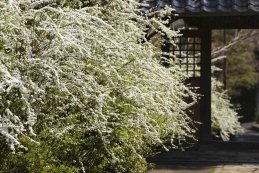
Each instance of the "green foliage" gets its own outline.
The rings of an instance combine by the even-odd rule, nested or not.
[[[235,30],[226,30],[226,46],[236,38],[236,43],[220,52],[226,56],[227,64],[226,68],[224,65],[223,60],[220,60],[215,63],[215,66],[219,67],[222,71],[217,71],[213,74],[218,80],[223,81],[223,69],[225,68],[226,72],[226,83],[228,94],[231,98],[231,102],[236,108],[238,107],[237,111],[238,115],[243,117],[239,121],[251,121],[254,119],[255,101],[255,87],[258,82],[258,61],[255,55],[255,44],[251,40],[250,36],[253,30],[241,30],[243,31]],[[224,30],[217,30],[213,32],[213,47],[215,50],[219,47],[224,47]]]
[[[7,145],[1,153],[2,163],[0,171],[7,171],[11,173],[19,172],[38,173],[46,173],[51,172],[55,173],[66,172],[79,172],[83,169],[87,172],[141,172],[151,166],[142,157],[155,155],[155,153],[151,148],[140,141],[133,141],[135,140],[134,136],[139,135],[132,129],[124,129],[118,126],[119,127],[114,127],[114,132],[107,137],[110,141],[110,145],[103,146],[103,141],[99,136],[98,132],[84,130],[86,128],[80,128],[76,130],[71,130],[66,134],[59,136],[51,131],[45,129],[37,136],[35,140],[40,141],[40,144],[33,143],[26,138],[19,138],[22,144],[28,147],[29,150],[19,149],[15,155],[11,153]],[[119,156],[120,164],[113,158],[107,157],[109,151],[113,151],[114,155]],[[132,144],[136,146],[128,146]]]
[[[244,118],[240,119],[243,121],[249,121],[253,120],[255,107],[255,91],[254,87],[258,82],[258,73],[256,69],[256,65],[257,63],[254,57],[254,45],[250,43],[250,44],[238,42],[233,47],[227,59],[228,61],[228,69],[227,73],[228,75],[227,79],[228,91],[231,98],[231,102],[236,105],[240,105],[240,109],[236,111]]]
[[[241,93],[240,89],[245,88],[249,89],[250,88],[256,84],[258,80],[258,74],[256,71],[254,64],[254,56],[253,52],[254,48],[253,44],[248,44],[240,42],[237,42],[232,48],[230,53],[227,58],[228,62],[228,78],[227,78],[229,90],[229,94],[232,95],[240,95]]]
[[[70,160],[78,158],[76,156],[72,157],[68,157],[66,150],[62,150],[64,145],[53,138],[47,134],[43,133],[37,137],[37,140],[42,142],[39,144],[33,143],[25,138],[20,138],[21,144],[28,146],[29,150],[19,149],[15,155],[10,152],[6,152],[6,155],[1,155],[4,156],[2,162],[0,171],[14,173],[18,172],[29,173],[45,173],[52,172],[54,173],[79,172],[77,167],[78,163],[74,162],[79,160]],[[64,157],[66,158],[65,162],[62,160]],[[6,148],[7,150],[10,148]]]

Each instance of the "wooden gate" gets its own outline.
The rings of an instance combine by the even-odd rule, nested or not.
[[[201,92],[201,46],[202,34],[200,30],[181,30],[180,34],[184,34],[180,37],[173,38],[176,45],[176,46],[169,43],[165,46],[163,47],[163,51],[165,51],[171,53],[175,55],[174,60],[175,64],[180,66],[179,67],[184,70],[189,77],[185,82],[190,88],[194,88],[195,92],[199,94],[203,94]],[[186,110],[188,115],[195,121],[200,122],[202,122],[201,105],[201,100],[198,100],[198,103]],[[196,130],[195,137],[200,141],[202,135],[201,132],[201,124],[196,123],[195,126]],[[191,98],[186,102],[192,102]]]

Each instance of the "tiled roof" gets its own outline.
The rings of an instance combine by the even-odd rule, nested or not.
[[[153,7],[157,8],[158,10],[163,8],[167,5],[173,7],[176,11],[176,13],[203,13],[201,12],[208,13],[223,13],[221,12],[228,13],[240,13],[238,12],[246,13],[253,12],[251,13],[258,12],[259,12],[259,0],[141,0],[142,3],[150,5],[148,7],[144,7],[143,10],[147,10]]]

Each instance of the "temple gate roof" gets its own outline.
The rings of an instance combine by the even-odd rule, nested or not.
[[[175,9],[175,13],[181,14],[184,15],[244,15],[257,14],[258,16],[259,8],[259,0],[141,0],[141,2],[148,5],[148,6],[142,9],[147,10],[151,8],[155,8],[158,10],[163,8],[167,5],[172,7]]]

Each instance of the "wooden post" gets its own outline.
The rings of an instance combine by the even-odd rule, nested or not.
[[[201,101],[202,105],[202,125],[201,140],[202,144],[210,144],[211,142],[211,29],[208,27],[203,27],[202,29],[203,35],[202,33],[201,48],[201,92],[203,96]]]

